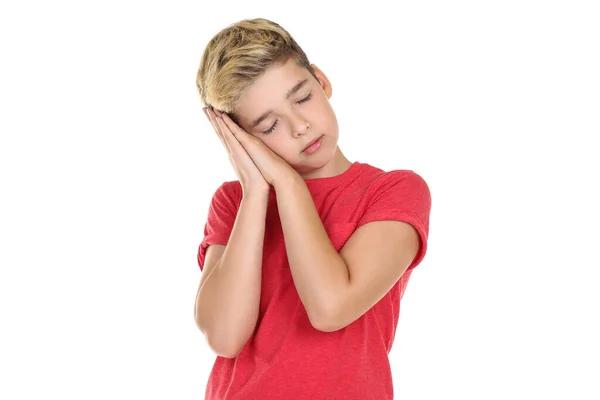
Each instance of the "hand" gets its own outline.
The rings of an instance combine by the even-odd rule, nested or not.
[[[222,118],[218,120],[226,134],[232,136],[232,142],[236,142],[235,145],[241,145],[250,157],[264,178],[270,185],[274,186],[279,182],[292,175],[298,175],[296,171],[283,159],[269,148],[261,141],[247,132],[238,125],[225,113],[221,113]]]
[[[229,159],[241,184],[244,195],[255,194],[261,194],[268,193],[270,189],[269,185],[253,161],[245,150],[232,134],[230,130],[224,127],[224,124],[217,116],[218,111],[208,108],[202,108],[227,151]]]

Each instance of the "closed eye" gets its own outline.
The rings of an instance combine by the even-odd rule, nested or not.
[[[275,129],[276,125],[277,126],[278,121],[277,119],[270,129],[263,131],[263,134],[268,134],[272,133]],[[309,101],[312,97],[312,92],[310,92],[306,97],[302,99],[297,102],[299,104]]]

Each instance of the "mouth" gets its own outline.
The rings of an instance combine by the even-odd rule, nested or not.
[[[313,140],[309,143],[308,144],[302,151],[303,152],[311,146],[320,140],[323,136],[324,135],[322,135],[318,137]]]

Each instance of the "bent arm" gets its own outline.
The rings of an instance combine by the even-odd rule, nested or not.
[[[195,316],[196,323],[205,336],[209,345],[218,355],[231,358],[239,354],[254,331],[258,317],[260,301],[262,266],[266,211],[269,193],[246,197],[242,201],[228,243],[214,269],[206,279],[199,289],[196,297]]]

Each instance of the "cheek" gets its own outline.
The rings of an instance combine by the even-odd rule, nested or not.
[[[324,98],[314,102],[311,108],[311,114],[319,121],[325,123],[330,122],[333,115],[333,110],[330,104],[326,98]]]
[[[268,148],[276,154],[280,156],[283,154],[281,153],[286,151],[282,148],[282,144],[273,139],[269,140],[269,138],[263,139],[257,136],[258,139]]]
[[[282,141],[278,140],[274,140],[270,143],[265,143],[266,146],[277,155],[285,160],[293,159],[297,154],[297,148],[293,145],[295,144],[293,140],[284,140]]]

